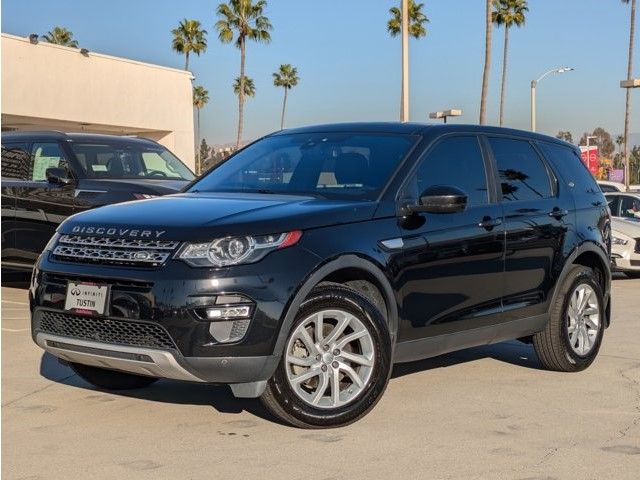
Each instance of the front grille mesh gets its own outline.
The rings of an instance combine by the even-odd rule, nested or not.
[[[40,330],[45,333],[78,339],[120,345],[160,349],[176,349],[175,345],[168,333],[162,326],[151,323],[94,317],[86,317],[58,312],[46,311],[41,313],[40,322]]]
[[[637,238],[636,240],[635,251],[636,253],[640,253],[640,238]]]
[[[53,251],[53,258],[73,262],[154,267],[164,264],[180,243],[176,241],[170,241],[101,237],[93,237],[73,235],[62,235]]]

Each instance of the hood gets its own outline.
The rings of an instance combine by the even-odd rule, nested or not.
[[[216,193],[186,193],[111,205],[80,213],[68,218],[59,228],[61,233],[93,234],[134,237],[142,231],[149,232],[145,237],[178,240],[204,241],[221,236],[280,233],[298,229],[302,230],[338,224],[351,223],[372,219],[378,202],[364,201],[327,200],[313,197],[262,194]]]
[[[135,193],[141,193],[155,195],[165,195],[180,192],[189,182],[185,180],[176,180],[148,179],[143,178],[139,179],[83,179],[83,188],[89,187],[102,190],[117,191],[125,191]]]
[[[616,218],[613,218],[611,225],[613,234],[615,235],[615,232],[619,232],[629,237],[634,238],[640,238],[640,221],[629,220]]]

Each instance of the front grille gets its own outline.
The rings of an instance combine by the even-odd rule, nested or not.
[[[62,235],[52,253],[54,258],[70,262],[153,267],[163,265],[180,244],[176,241],[169,241],[138,239],[81,236],[75,235]]]
[[[162,326],[151,323],[94,317],[86,317],[51,311],[43,311],[40,316],[40,330],[45,333],[83,340],[100,342],[110,344],[160,349],[177,349],[168,333]]]
[[[636,241],[635,247],[635,251],[636,253],[640,253],[640,238],[637,238]]]

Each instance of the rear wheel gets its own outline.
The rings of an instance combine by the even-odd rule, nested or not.
[[[282,420],[297,427],[310,428],[324,428],[340,426],[354,422],[370,411],[384,392],[390,374],[391,344],[385,317],[368,299],[351,289],[340,286],[316,288],[301,307],[288,338],[281,361],[261,399],[267,409]]]
[[[550,312],[550,318],[545,330],[534,335],[533,342],[535,350],[543,366],[548,369],[567,372],[584,370],[595,360],[600,347],[604,331],[605,314],[603,293],[593,269],[578,265],[573,267],[561,285],[560,290]]]
[[[127,390],[147,387],[157,381],[157,378],[138,375],[117,371],[104,369],[77,363],[69,363],[71,367],[78,376],[89,383],[101,389],[110,390]]]

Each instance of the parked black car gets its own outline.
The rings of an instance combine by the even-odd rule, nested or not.
[[[117,136],[46,131],[32,132],[2,133],[2,266],[14,269],[30,269],[62,221],[70,215],[103,205],[177,192],[195,178],[189,168],[163,146],[151,140]]]
[[[102,389],[145,387],[160,378],[229,384],[236,397],[261,397],[268,409],[283,420],[299,427],[327,427],[351,423],[369,411],[383,394],[394,362],[409,362],[454,350],[516,338],[532,343],[544,368],[572,372],[584,369],[595,359],[610,318],[610,219],[605,198],[573,146],[547,136],[490,127],[374,123],[318,126],[278,132],[249,145],[193,184],[182,194],[109,206],[78,214],[64,222],[35,267],[30,292],[33,340],[44,349],[68,362],[81,377]]]

